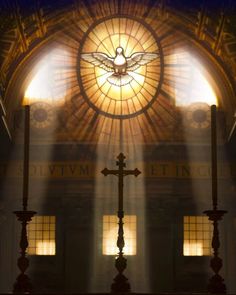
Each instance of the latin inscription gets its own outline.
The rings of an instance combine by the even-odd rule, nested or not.
[[[63,178],[67,179],[74,178],[94,178],[95,176],[102,177],[99,170],[98,170],[93,162],[53,162],[49,163],[43,162],[31,162],[29,169],[30,178],[47,178],[58,179]],[[193,162],[190,164],[183,162],[147,162],[144,166],[145,171],[142,171],[142,176],[150,178],[176,178],[191,179],[189,178],[208,179],[211,177],[211,167],[210,163],[204,162]],[[14,178],[22,177],[23,173],[23,163],[17,162],[13,162],[9,167],[5,164],[0,164],[0,178],[4,178],[5,176]],[[236,170],[226,164],[218,164],[218,178],[227,178],[231,176],[235,177],[236,175]],[[140,166],[137,162],[133,166]],[[234,174],[235,175],[231,175],[230,171]]]
[[[34,162],[29,165],[29,173],[30,177],[35,178],[80,178],[93,177],[94,173],[94,167],[91,163],[85,162],[62,162],[48,163]],[[0,176],[3,177],[6,175],[12,177],[21,177],[23,174],[23,164],[16,162],[9,167],[6,167],[6,165],[0,165]]]

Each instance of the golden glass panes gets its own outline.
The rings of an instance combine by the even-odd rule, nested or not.
[[[204,216],[184,216],[183,220],[184,222],[184,237],[183,252],[184,256],[204,256],[211,255],[212,251],[211,249],[212,233],[213,227],[212,229],[212,224],[208,219],[208,217]]]
[[[103,255],[116,255],[119,251],[118,247],[116,245],[117,241],[118,227],[118,220],[117,216],[113,215],[104,215],[103,218],[103,236],[102,251]],[[123,218],[124,224],[124,234],[125,246],[123,250],[124,254],[127,255],[136,255],[136,227],[137,219],[135,215],[128,215]]]
[[[133,19],[124,18],[111,18],[100,23],[91,30],[86,38],[81,50],[81,54],[88,53],[102,53],[114,58],[118,47],[122,47],[126,58],[130,57],[132,54],[141,52],[158,53],[158,57],[152,61],[131,71],[126,73],[133,79],[125,85],[116,85],[111,83],[109,79],[112,71],[109,72],[80,58],[80,65],[79,76],[87,98],[97,111],[105,115],[112,116],[127,116],[132,115],[140,111],[148,105],[155,97],[160,78],[160,54],[158,45],[156,39],[148,29],[144,25]],[[143,99],[140,103],[140,96],[137,94],[146,95],[146,99]],[[88,76],[88,70],[94,67],[94,71]],[[131,100],[133,103],[134,107],[128,107]],[[147,73],[152,73],[152,77]],[[148,78],[147,82],[144,81]]]
[[[56,220],[55,216],[35,216],[29,224],[27,229],[28,233],[28,240],[29,244],[28,249],[28,254],[31,255],[55,255],[56,251],[55,246],[56,248],[55,239],[55,224]]]

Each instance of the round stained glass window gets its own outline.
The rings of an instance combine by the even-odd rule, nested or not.
[[[109,117],[128,118],[135,116],[139,114],[150,106],[156,98],[158,94],[162,80],[163,64],[163,59],[161,49],[157,37],[151,28],[135,19],[124,17],[116,17],[103,20],[91,27],[86,34],[80,46],[78,64],[79,67],[78,76],[80,87],[84,95],[90,106],[101,114]]]

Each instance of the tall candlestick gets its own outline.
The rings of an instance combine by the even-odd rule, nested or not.
[[[227,211],[217,209],[218,203],[218,199],[217,195],[218,191],[217,184],[217,133],[216,106],[212,104],[211,109],[211,156],[212,178],[212,205],[213,209],[205,211],[203,212],[208,216],[209,220],[213,222],[213,235],[212,240],[213,256],[211,259],[210,265],[215,274],[211,277],[208,286],[208,292],[216,294],[217,293],[226,293],[226,287],[224,283],[224,279],[218,274],[223,265],[222,260],[219,256],[220,238],[218,227],[218,223],[222,218]]]
[[[28,201],[29,175],[29,151],[30,129],[30,108],[27,104],[25,107],[24,142],[24,159],[23,182],[23,198],[22,203],[23,211],[14,211],[15,216],[16,215],[22,226],[21,232],[20,245],[20,253],[21,255],[18,260],[17,264],[21,272],[18,276],[13,290],[14,293],[30,293],[32,290],[32,285],[28,276],[25,272],[28,269],[29,263],[27,256],[28,241],[27,236],[27,227],[28,223],[32,220],[32,217],[37,213],[34,211],[27,211]]]

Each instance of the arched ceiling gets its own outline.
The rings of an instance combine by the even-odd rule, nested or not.
[[[126,0],[122,1],[75,1],[49,1],[36,1],[33,6],[31,1],[5,1],[1,8],[1,18],[0,59],[1,65],[0,86],[2,101],[7,113],[16,107],[7,99],[12,96],[11,92],[16,86],[16,78],[21,67],[26,61],[34,58],[48,44],[58,39],[60,33],[69,36],[67,40],[73,40],[73,29],[80,19],[80,25],[84,22],[85,28],[76,28],[80,31],[86,31],[86,23],[96,22],[100,19],[110,15],[125,15],[134,16],[152,25],[152,20],[158,19],[167,35],[175,35],[178,31],[188,36],[196,48],[200,48],[199,53],[200,60],[205,55],[216,68],[210,68],[217,79],[217,75],[223,76],[222,83],[223,93],[228,96],[222,104],[228,115],[227,119],[230,133],[231,127],[234,123],[234,113],[236,109],[235,92],[236,66],[236,41],[234,31],[235,24],[234,17],[234,7],[229,3],[223,6],[220,1],[216,1],[213,6],[191,1],[191,5],[182,1],[130,1]],[[167,29],[172,27],[176,30],[171,32]],[[18,86],[19,96],[23,97]],[[176,41],[181,42],[181,38],[177,38]],[[172,128],[171,134],[176,133]],[[151,120],[148,115],[146,121]],[[156,131],[152,130],[155,136]]]

